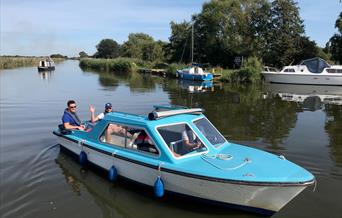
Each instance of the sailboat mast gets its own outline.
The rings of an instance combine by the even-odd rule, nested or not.
[[[191,63],[193,63],[193,58],[194,54],[193,56],[194,44],[194,22],[192,25],[192,35],[191,40],[192,38],[191,45]]]

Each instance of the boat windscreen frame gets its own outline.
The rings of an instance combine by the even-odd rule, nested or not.
[[[195,156],[201,155],[205,153],[208,153],[210,149],[211,148],[202,141],[204,140],[201,140],[202,143],[206,149],[206,150],[201,152],[190,154],[191,152],[187,154],[177,157],[173,154],[171,149],[170,148],[166,143],[164,139],[160,133],[159,134],[158,128],[167,126],[171,126],[175,125],[184,124],[188,125],[189,127],[197,137],[199,137],[197,133],[196,133],[192,127],[189,122],[184,122],[185,121],[181,122],[167,124],[164,124],[158,125],[154,127],[155,132],[156,132],[161,140],[161,141],[166,149],[169,153],[171,157],[178,160],[180,159],[189,158]],[[203,135],[202,132],[201,134]]]
[[[147,130],[146,127],[144,127],[136,125],[128,125],[123,123],[112,121],[107,121],[107,124],[103,126],[105,127],[99,132],[102,133],[98,135],[97,139],[97,143],[98,143],[117,149],[117,148],[121,149],[125,151],[133,152],[133,153],[142,155],[159,159],[161,156],[161,151],[157,144],[150,135]],[[138,128],[145,131],[145,132],[149,137],[151,141],[152,141],[158,152],[158,154],[156,154],[149,152],[141,150],[135,149],[130,148],[126,147],[126,143],[125,146],[125,147],[101,141],[100,139],[110,124],[114,124],[132,128]],[[127,137],[127,133],[126,136],[124,137]]]
[[[192,121],[193,123],[196,127],[202,134],[211,145],[215,148],[219,148],[225,144],[225,143],[229,143],[229,142],[222,134],[210,121],[210,120],[205,117],[201,117],[199,118],[193,119]],[[198,120],[202,119],[202,118],[207,120],[212,126],[219,134],[225,141],[226,142],[218,144],[218,147],[217,145],[213,145],[200,130],[194,122]]]

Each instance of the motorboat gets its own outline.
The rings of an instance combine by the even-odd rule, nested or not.
[[[176,106],[160,105],[154,107],[153,111],[147,115],[132,114],[121,112],[114,112],[106,114],[104,118],[94,125],[88,125],[86,131],[72,130],[66,130],[61,127],[52,132],[58,137],[60,146],[79,156],[80,165],[93,164],[107,171],[109,180],[113,181],[119,176],[152,187],[156,196],[161,197],[165,194],[172,193],[239,209],[260,213],[266,215],[271,215],[278,211],[308,186],[315,184],[315,177],[305,169],[291,162],[281,155],[272,154],[261,150],[227,141],[205,116],[202,108],[191,108]]]
[[[275,83],[298,84],[321,85],[333,85],[342,86],[342,65],[332,65],[328,64],[325,60],[316,57],[302,61],[300,64],[291,66],[286,66],[280,71],[273,70],[269,68],[264,69],[262,73],[264,77],[267,82]]]
[[[179,79],[191,80],[200,81],[209,81],[213,80],[213,74],[209,72],[205,72],[201,67],[195,66],[190,66],[192,67],[185,68],[181,70],[177,70],[176,75]]]
[[[51,71],[55,70],[55,65],[53,60],[49,57],[44,60],[40,61],[38,67],[38,71]]]

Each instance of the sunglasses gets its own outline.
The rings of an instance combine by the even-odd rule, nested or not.
[[[70,106],[71,109],[76,108],[76,106]]]

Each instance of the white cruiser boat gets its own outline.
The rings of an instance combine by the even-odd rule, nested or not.
[[[324,60],[320,58],[313,58],[302,61],[299,65],[290,66],[286,66],[279,72],[266,67],[262,73],[264,77],[267,82],[275,83],[296,84],[324,85],[333,85],[342,86],[342,65],[330,65]]]

